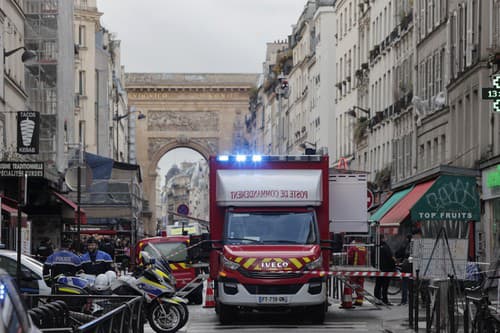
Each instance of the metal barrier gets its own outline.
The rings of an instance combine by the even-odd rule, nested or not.
[[[97,332],[101,333],[110,332],[129,332],[134,333],[139,332],[143,332],[144,328],[143,303],[144,298],[141,296],[137,296],[137,297],[116,308],[96,319],[77,328],[74,332],[76,333]]]
[[[327,281],[327,296],[330,298],[336,299],[340,300],[341,298],[343,286],[343,282],[336,276],[328,276]]]
[[[64,332],[79,333],[94,332],[98,333],[115,332],[143,332],[144,328],[145,318],[143,308],[144,297],[140,296],[92,295],[24,295],[30,304],[42,304],[29,310],[29,313],[35,324],[44,332]],[[110,310],[97,317],[76,311],[71,311],[71,305],[77,299],[82,299],[86,301],[93,299],[101,299],[113,302],[119,302],[119,304],[112,305]]]

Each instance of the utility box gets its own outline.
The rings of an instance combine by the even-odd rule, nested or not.
[[[332,173],[330,170],[329,179],[329,208],[330,232],[339,233],[368,233],[367,193],[367,174],[341,173]]]

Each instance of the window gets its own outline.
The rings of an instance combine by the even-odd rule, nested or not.
[[[78,29],[78,45],[83,47],[86,46],[86,28],[84,25],[80,25]]]
[[[351,28],[353,24],[352,21],[352,3],[349,3],[349,29]]]
[[[85,80],[86,78],[85,71],[79,71],[79,75],[78,80],[79,78],[78,87],[78,93],[81,95],[85,95]]]
[[[292,213],[288,212],[264,213],[259,212],[243,213],[237,213],[229,212],[227,218],[224,241],[230,244],[318,244],[318,239],[317,224],[314,212]]]
[[[158,251],[171,262],[183,262],[187,261],[187,257],[186,244],[182,242],[174,242],[170,243],[154,243],[154,248],[149,244],[145,246],[143,250],[149,253],[153,257],[157,258],[158,256],[157,250]]]

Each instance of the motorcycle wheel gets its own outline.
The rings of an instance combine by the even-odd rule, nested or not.
[[[189,318],[189,312],[187,304],[183,303],[178,303],[179,309],[181,313],[182,317],[182,323],[180,327],[180,328],[184,327],[187,322]]]
[[[173,333],[178,331],[183,325],[183,317],[179,306],[174,305],[169,303],[161,303],[155,302],[148,314],[148,320],[151,327],[155,332],[160,333]]]

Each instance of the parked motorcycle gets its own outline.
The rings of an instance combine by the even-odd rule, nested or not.
[[[145,313],[151,327],[158,333],[172,333],[177,331],[185,325],[189,317],[187,305],[187,301],[179,297],[175,296],[175,282],[173,285],[171,275],[155,266],[155,260],[146,252],[142,252],[144,266],[138,269],[133,276],[127,276],[121,277],[111,284],[111,289],[113,294],[122,295],[143,295],[145,298]]]
[[[60,295],[89,295],[89,298],[65,298],[64,300],[68,305],[71,311],[80,312],[95,316],[99,316],[120,304],[114,303],[108,299],[98,298],[92,298],[91,295],[111,295],[111,284],[117,277],[115,271],[109,271],[104,274],[93,275],[82,273],[72,276],[59,275],[55,279],[52,293]]]

